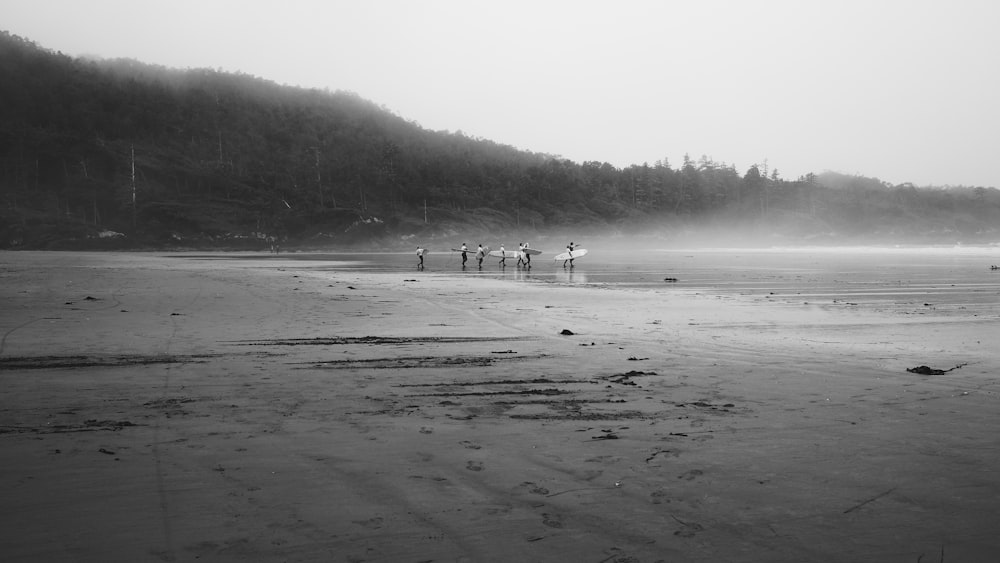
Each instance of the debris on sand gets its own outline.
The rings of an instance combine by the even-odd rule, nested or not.
[[[591,437],[589,441],[606,440],[616,440],[620,437],[611,430],[602,430],[603,434]]]
[[[923,365],[913,368],[907,368],[906,372],[914,373],[922,375],[941,375],[947,372],[943,370],[931,368],[925,365]]]
[[[930,367],[926,365],[921,365],[914,368],[907,368],[906,371],[912,373],[923,375],[942,375],[953,370],[960,368],[968,363],[963,363],[948,369],[943,370]]]
[[[564,329],[559,333],[562,335],[574,335],[575,333],[568,329]]]
[[[657,375],[656,372],[650,371],[648,372],[632,370],[625,373],[608,376],[599,377],[596,379],[604,380],[615,384],[633,386],[639,386],[630,378],[642,376],[652,376]]]

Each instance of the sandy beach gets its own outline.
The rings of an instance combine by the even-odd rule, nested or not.
[[[0,254],[0,385],[0,496],[3,500],[0,551],[3,561],[68,561],[619,562],[992,562],[1000,559],[1000,387],[1000,317],[975,310],[886,311],[685,292],[652,295],[639,290],[519,283],[429,271],[400,273],[318,270],[293,259],[227,260],[192,255],[17,252]],[[922,364],[944,372],[931,375],[906,371]]]

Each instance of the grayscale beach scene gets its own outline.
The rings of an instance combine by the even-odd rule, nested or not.
[[[0,0],[0,563],[720,563],[995,563],[1000,560],[1000,102],[1000,2],[984,0],[621,0],[282,0]]]
[[[416,271],[411,253],[356,254],[154,253],[4,253],[0,370],[5,400],[0,420],[3,443],[4,553],[15,560],[272,560],[431,561],[568,560],[798,561],[921,560],[988,561],[1000,550],[994,523],[997,467],[1000,277],[988,267],[1000,257],[998,248],[604,251],[600,246],[570,272],[540,259],[530,275],[462,270],[449,253],[428,253],[426,270]],[[51,542],[53,529],[69,534]]]

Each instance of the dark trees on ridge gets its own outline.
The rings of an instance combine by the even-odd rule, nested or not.
[[[492,233],[597,229],[620,233],[649,232],[669,238],[677,229],[713,225],[804,241],[833,237],[922,235],[958,239],[996,240],[1000,216],[1000,193],[994,187],[918,188],[907,184],[892,186],[875,179],[827,172],[790,181],[765,175],[756,164],[743,172],[704,156],[673,169],[666,160],[621,168],[597,161],[578,163],[456,133],[428,131],[352,93],[286,87],[252,76],[203,69],[177,70],[126,60],[90,61],[48,51],[24,39],[0,31],[0,248],[68,248],[95,245],[158,245],[230,246],[262,236],[277,236],[305,243],[394,245],[404,234]]]

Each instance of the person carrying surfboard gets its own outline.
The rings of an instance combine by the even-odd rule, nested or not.
[[[522,251],[524,255],[525,261],[525,265],[530,268],[531,254],[526,250],[530,247],[528,242],[524,242]]]
[[[483,268],[482,267],[482,262],[486,254],[486,250],[484,248],[481,243],[478,245],[478,249],[476,253],[479,269]]]
[[[461,250],[462,264],[463,268],[465,267],[467,260],[467,252],[468,248],[464,242],[463,242],[460,248]]]
[[[418,269],[423,269],[424,265],[424,259],[425,249],[420,246],[418,246],[416,250],[416,254],[419,260],[418,265]]]
[[[525,254],[524,250],[525,246],[523,242],[519,243],[518,258],[517,266],[519,267],[523,264],[526,264],[525,260]]]
[[[564,268],[566,267],[567,261],[572,268],[573,264],[573,257],[572,253],[574,249],[574,243],[571,241],[567,246],[567,252],[569,256],[568,260],[564,260]]]
[[[499,250],[500,255],[500,259],[499,264],[504,267],[505,267],[505,260],[506,258],[504,245],[502,244],[501,243]]]

